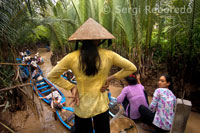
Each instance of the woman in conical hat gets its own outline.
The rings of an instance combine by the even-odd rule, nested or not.
[[[73,104],[75,105],[74,109],[75,115],[75,132],[80,133],[82,132],[87,133],[93,133],[92,118],[93,118],[95,133],[110,133],[108,106],[109,102],[108,96],[105,90],[108,86],[111,79],[121,79],[135,72],[137,69],[134,64],[129,61],[116,53],[112,51],[101,48],[98,47],[101,40],[114,39],[115,37],[110,33],[102,26],[93,19],[89,18],[75,33],[70,36],[69,41],[81,41],[82,45],[80,49],[66,55],[52,70],[48,75],[48,79],[57,85],[72,92]],[[77,85],[75,85],[60,77],[64,71],[71,69],[73,73],[76,77]],[[110,70],[113,65],[123,68],[118,72],[108,77]]]

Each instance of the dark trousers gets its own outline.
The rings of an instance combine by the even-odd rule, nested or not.
[[[148,124],[148,125],[152,125],[152,123],[154,119],[155,113],[152,113],[146,106],[142,105],[140,105],[139,110],[139,111],[141,115],[142,122]]]
[[[144,105],[140,105],[139,109],[140,115],[141,113],[141,118],[142,122],[150,126],[152,126],[157,130],[154,132],[159,133],[165,133],[169,131],[167,131],[162,129],[154,125],[153,122],[155,114],[156,113],[151,112],[151,110],[150,110],[146,107]]]
[[[75,133],[93,133],[93,128],[95,131],[95,133],[110,133],[109,116],[109,112],[107,111],[105,112],[100,114],[93,117],[93,121],[92,122],[92,118],[81,118],[76,115],[75,116]]]

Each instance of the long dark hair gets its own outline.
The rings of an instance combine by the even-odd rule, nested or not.
[[[167,75],[168,74],[162,74],[164,75],[160,75],[165,77],[167,82],[170,82],[170,86],[169,84],[168,88],[169,89],[173,92],[173,82],[171,76]]]
[[[101,63],[100,57],[98,51],[98,46],[94,44],[93,45],[93,41],[89,41],[89,40],[87,41],[83,41],[83,44],[80,49],[80,58],[79,56],[80,66],[81,70],[88,76],[93,76],[98,73]]]

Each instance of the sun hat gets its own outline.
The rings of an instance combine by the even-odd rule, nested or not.
[[[88,40],[96,40],[115,39],[115,37],[100,24],[93,19],[91,18],[90,18],[76,30],[75,33],[74,33],[69,37],[68,41],[74,42],[72,41]]]

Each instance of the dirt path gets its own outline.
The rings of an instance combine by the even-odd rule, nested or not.
[[[43,120],[40,120],[40,122],[36,119],[35,119],[34,115],[30,116],[27,121],[24,129],[20,131],[21,133],[34,132],[49,132],[47,133],[56,132],[69,133],[70,131],[65,128],[58,120],[56,122],[54,119],[53,114],[51,110],[48,105],[43,102],[42,102],[44,109],[44,116]],[[198,128],[200,121],[200,115],[199,113],[191,112],[189,118],[186,129],[186,133],[198,133],[200,132],[200,128]],[[44,73],[44,76],[48,76],[47,75],[51,70],[53,67],[50,62],[50,58],[51,52],[46,52],[46,49],[44,48],[39,48],[40,55],[44,58],[44,64],[40,65],[40,66]],[[113,97],[117,97],[120,93],[122,89],[122,87],[119,87],[111,85],[109,88]],[[61,88],[59,88],[64,94],[66,97],[67,98],[70,94],[70,92]],[[139,132],[142,133],[148,133],[148,131],[146,131],[142,130],[138,125]],[[67,107],[70,101],[70,100],[67,100],[66,106],[67,104]],[[151,97],[149,97],[150,102],[151,101]],[[41,122],[44,125],[42,126],[41,127]]]

